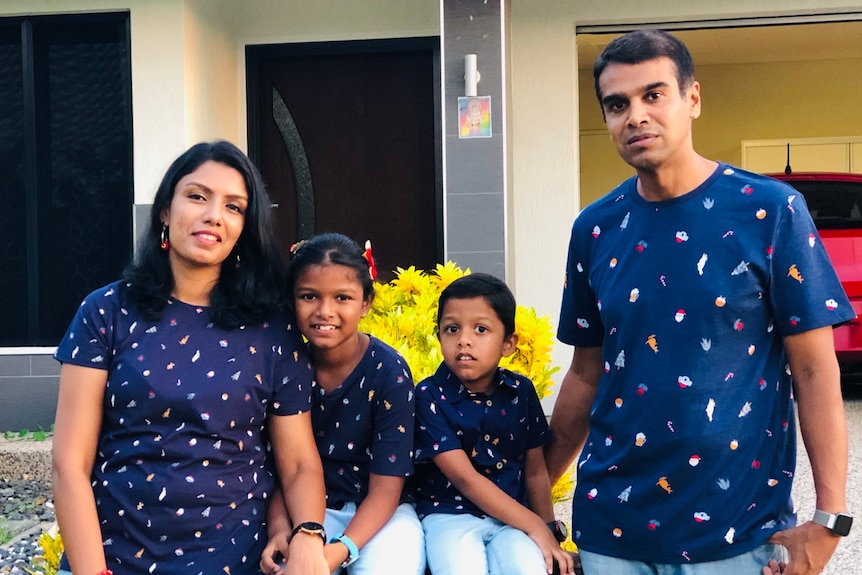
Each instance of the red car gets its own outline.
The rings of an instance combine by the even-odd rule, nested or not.
[[[800,172],[788,174],[767,174],[772,177],[786,182],[802,193],[827,252],[858,317],[834,329],[833,334],[837,356],[844,372],[862,372],[862,292],[862,174],[815,172]]]

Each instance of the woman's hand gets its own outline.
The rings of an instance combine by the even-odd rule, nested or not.
[[[289,531],[282,531],[270,536],[269,540],[262,554],[259,565],[262,572],[269,575],[282,575],[289,552]]]

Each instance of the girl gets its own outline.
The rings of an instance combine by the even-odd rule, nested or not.
[[[327,502],[325,529],[333,536],[323,550],[331,571],[338,574],[349,564],[350,575],[422,575],[425,566],[423,531],[413,507],[401,499],[406,476],[412,473],[414,403],[412,375],[404,359],[388,345],[358,330],[359,320],[367,314],[374,296],[373,285],[362,249],[354,241],[340,234],[320,234],[300,244],[288,269],[288,293],[292,298],[300,330],[307,339],[314,369],[312,427],[323,464]],[[290,532],[283,504],[274,499],[270,506],[270,541],[260,564],[265,573],[281,572],[272,554],[280,552],[285,555],[286,534]]]
[[[270,202],[256,168],[240,150],[226,141],[196,144],[172,163],[157,191],[137,259],[121,279],[86,296],[55,354],[61,365],[53,454],[56,514],[66,549],[60,573],[83,575],[131,575],[221,573],[252,575],[258,573],[257,559],[265,544],[266,499],[276,487],[265,436],[272,442],[281,480],[294,522],[305,529],[293,539],[287,573],[326,574],[320,524],[324,515],[324,486],[309,417],[311,368],[291,316],[279,312],[281,277],[270,217]]]

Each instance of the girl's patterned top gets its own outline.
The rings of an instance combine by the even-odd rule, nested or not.
[[[311,367],[292,317],[278,316],[262,324],[226,331],[210,323],[206,308],[171,300],[158,321],[147,321],[129,300],[127,286],[120,281],[87,295],[54,356],[61,362],[107,371],[102,424],[92,478],[108,567],[121,574],[169,574],[258,573],[259,558],[266,541],[265,521],[266,501],[275,485],[264,429],[267,416],[296,414],[310,409]]]
[[[456,489],[433,462],[433,457],[444,452],[459,449],[465,451],[475,469],[522,505],[527,505],[525,475],[527,450],[544,445],[550,438],[549,428],[535,389],[528,378],[501,368],[498,372],[498,384],[493,394],[474,393],[466,389],[446,365],[442,362],[435,374],[421,382],[417,389],[416,442],[417,476],[417,512],[421,518],[431,513],[470,514],[482,517],[484,513]]]
[[[411,373],[405,360],[392,347],[371,336],[371,342],[363,357],[353,371],[337,389],[327,392],[313,382],[312,425],[323,464],[328,506],[340,507],[347,502],[360,503],[368,493],[370,473],[387,476],[406,476],[412,474],[414,405],[414,388]]]
[[[855,315],[829,262],[801,194],[783,183],[721,164],[707,181],[686,195],[664,202],[648,202],[639,197],[634,177],[583,211],[573,226],[558,337],[568,345],[603,348],[604,372],[594,403],[588,440],[581,454],[573,512],[573,538],[582,549],[626,559],[660,563],[711,561],[739,555],[762,544],[774,532],[795,522],[789,497],[795,464],[795,428],[791,382],[782,337],[846,321]]]

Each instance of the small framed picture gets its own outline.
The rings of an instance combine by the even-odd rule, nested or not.
[[[491,125],[491,96],[484,96],[480,97],[458,97],[459,123],[459,138],[463,139],[474,138],[488,138],[492,137]]]

